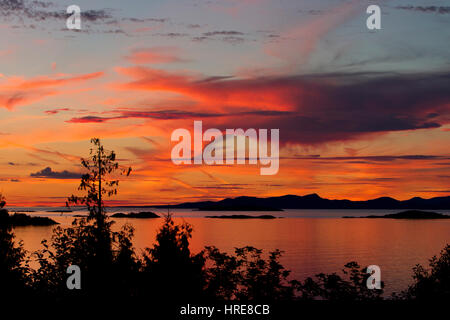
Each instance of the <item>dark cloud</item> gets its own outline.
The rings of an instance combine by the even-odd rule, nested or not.
[[[169,21],[169,19],[167,18],[124,18],[120,19],[123,21],[127,21],[137,23],[155,22],[160,23],[164,23]]]
[[[174,110],[147,111],[131,110],[116,110],[111,113],[119,113],[119,115],[110,117],[88,116],[77,118],[73,118],[65,122],[74,123],[100,123],[115,119],[138,118],[148,118],[160,120],[200,119],[205,118],[230,117],[238,117],[255,115],[256,116],[277,116],[290,114],[290,112],[265,110],[229,113],[211,113],[193,112]]]
[[[415,6],[410,5],[406,6],[397,6],[396,9],[407,10],[420,12],[429,13],[446,14],[450,14],[450,6]]]
[[[54,109],[45,111],[46,114],[50,115],[57,114],[62,111],[70,111],[70,109],[68,108],[56,108],[58,109]]]
[[[237,31],[211,31],[213,32],[209,32],[203,33],[203,36],[209,37],[214,36],[218,36],[216,35],[223,36],[240,36],[244,35],[244,33]]]
[[[167,33],[158,33],[154,35],[158,36],[172,38],[176,38],[189,36],[189,34],[184,33],[180,33],[171,32]]]
[[[370,135],[398,131],[437,128],[450,122],[450,73],[408,74],[356,74],[336,74],[286,77],[269,77],[246,80],[228,80],[201,84],[199,88],[206,94],[231,96],[235,93],[250,92],[256,95],[272,94],[267,98],[272,100],[272,95],[280,97],[279,105],[290,105],[291,113],[277,116],[251,119],[241,117],[224,124],[224,128],[249,128],[280,128],[280,140],[286,142],[309,144],[357,139],[364,135]]]
[[[60,20],[64,21],[71,15],[66,12],[67,6],[58,3],[47,1],[25,0],[0,0],[0,17],[8,21],[15,21],[20,23],[12,26],[14,28],[27,28],[36,29],[35,24],[26,23],[25,19],[34,22],[53,21]],[[114,9],[105,8],[103,9],[88,9],[82,8],[81,13],[81,18],[83,22],[83,30],[71,30],[64,28],[59,31],[70,31],[88,33],[86,34],[97,33],[122,34],[129,36],[126,32],[119,27],[119,22],[122,21],[137,23],[148,23],[152,22],[163,23],[169,20],[166,18],[148,18],[120,17],[115,14]],[[102,29],[94,30],[91,29],[89,23],[94,24],[101,25]],[[118,25],[117,29],[103,28],[109,25]]]
[[[193,36],[192,41],[199,42],[200,42],[211,39],[211,38],[205,36],[201,36],[199,37],[194,37]]]
[[[53,2],[41,1],[10,0],[0,0],[0,16],[7,17],[16,17],[27,18],[36,21],[44,21],[50,19],[57,19],[55,20],[66,19],[69,15],[64,9],[56,9],[57,5]],[[107,9],[102,9],[100,10],[82,10],[81,15],[83,20],[92,22],[103,21],[113,18],[112,13]]]
[[[31,173],[30,176],[36,178],[41,178],[62,179],[79,179],[82,175],[79,173],[70,172],[66,170],[59,172],[51,171],[53,170],[49,167],[35,173]]]
[[[241,79],[237,78],[212,79],[205,81],[184,77],[178,74],[157,72],[153,69],[140,68],[139,77],[126,84],[125,88],[139,90],[160,90],[162,86],[166,91],[183,94],[195,100],[210,104],[216,110],[230,110],[226,113],[215,112],[157,111],[114,110],[111,117],[94,117],[74,118],[68,122],[102,122],[113,119],[130,118],[174,119],[187,119],[204,120],[204,126],[222,129],[231,128],[280,129],[280,143],[315,144],[333,141],[345,141],[389,132],[438,128],[450,122],[450,72],[410,73],[406,74],[374,72],[344,73],[262,77]]]
[[[309,156],[297,156],[289,159],[313,160],[324,161],[334,160],[339,161],[351,161],[360,160],[362,164],[367,161],[378,162],[390,162],[400,160],[446,160],[450,159],[450,157],[441,156],[433,155],[388,155],[384,156],[347,156],[331,157]]]

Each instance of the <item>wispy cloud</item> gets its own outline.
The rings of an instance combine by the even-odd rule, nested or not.
[[[418,6],[409,5],[405,6],[396,6],[395,8],[397,9],[413,11],[427,13],[446,14],[450,14],[450,6]]]
[[[175,47],[152,47],[150,48],[137,48],[132,50],[130,54],[125,57],[126,59],[135,64],[165,63],[183,62],[188,60],[180,58],[180,50]]]
[[[70,84],[82,82],[97,78],[102,76],[104,72],[97,72],[80,75],[60,76],[41,76],[27,79],[19,76],[14,76],[6,78],[0,78],[0,107],[1,107],[11,110],[15,107],[29,104],[40,100],[46,97],[61,93],[64,86]]]

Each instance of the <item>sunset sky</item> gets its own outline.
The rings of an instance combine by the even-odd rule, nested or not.
[[[60,205],[76,190],[81,172],[80,157],[88,157],[90,137],[100,137],[107,149],[116,151],[121,165],[133,167],[133,174],[121,181],[119,193],[111,204],[161,204],[218,199],[243,195],[264,197],[291,194],[301,195],[315,193],[325,198],[358,200],[387,196],[403,199],[450,195],[450,1],[406,1],[200,0],[76,0],[64,1],[0,0],[0,192],[6,196],[9,205]],[[280,168],[277,175],[262,176],[257,165],[212,166],[204,165],[174,165],[169,156],[175,143],[170,141],[172,131],[178,128],[193,130],[193,120],[202,120],[204,128],[280,129]],[[66,7],[73,4],[79,5],[82,12],[82,29],[77,31],[66,29]],[[382,30],[370,31],[366,26],[368,4],[378,4],[382,11]]]

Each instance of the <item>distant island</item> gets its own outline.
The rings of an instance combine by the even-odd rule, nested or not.
[[[219,204],[215,204],[210,206],[206,206],[198,208],[199,211],[283,211],[282,209],[264,206],[250,205],[235,205]]]
[[[206,218],[226,219],[276,219],[276,217],[271,215],[261,215],[257,216],[245,215],[223,215],[219,216],[206,216]]]
[[[345,216],[342,218],[361,218],[384,219],[450,219],[450,215],[445,215],[440,213],[423,211],[417,210],[407,210],[409,211],[404,211],[399,213],[393,214],[388,214],[381,216],[370,215],[370,216],[355,217],[349,216]]]
[[[399,200],[389,197],[382,197],[370,200],[362,201],[355,201],[343,199],[341,200],[332,200],[323,198],[316,194],[310,194],[305,196],[291,195],[287,195],[276,197],[270,197],[264,198],[243,196],[234,198],[228,198],[218,201],[212,201],[190,202],[167,206],[153,206],[159,208],[170,208],[197,209],[203,211],[242,211],[241,208],[258,208],[258,210],[245,210],[248,211],[275,211],[283,209],[395,209],[406,210],[410,209],[425,210],[450,210],[450,196],[440,197],[425,199],[419,197],[415,197],[408,200]]]
[[[114,218],[128,218],[143,219],[153,218],[157,218],[161,217],[152,212],[142,212],[136,213],[132,212],[127,214],[123,213],[117,213],[112,215],[111,217]]]
[[[7,210],[3,209],[4,210],[0,210],[0,226],[10,226],[14,227],[21,226],[50,226],[58,224],[58,223],[51,219],[47,217],[35,217],[20,213],[15,213],[10,215]]]

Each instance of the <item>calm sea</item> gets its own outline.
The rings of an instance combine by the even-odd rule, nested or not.
[[[361,219],[342,219],[341,216],[356,216],[379,215],[398,212],[398,210],[287,210],[281,212],[202,212],[185,209],[171,210],[176,222],[187,222],[193,225],[194,231],[191,241],[191,252],[198,252],[205,246],[213,245],[224,251],[232,252],[234,248],[248,245],[263,249],[267,252],[276,249],[285,251],[281,261],[286,268],[292,271],[291,277],[300,280],[321,272],[329,273],[340,271],[347,262],[356,261],[362,266],[374,264],[380,266],[382,279],[385,283],[386,294],[405,289],[412,281],[412,268],[418,263],[425,264],[433,255],[437,255],[444,246],[450,242],[450,220],[425,220]],[[135,229],[134,244],[138,251],[153,245],[157,231],[162,223],[162,219],[116,219],[115,229],[126,223],[132,224]],[[17,227],[15,231],[17,238],[24,241],[25,248],[31,251],[41,249],[41,239],[51,239],[52,227]],[[47,212],[58,208],[8,208],[12,212],[16,210],[35,210],[27,214],[51,217],[63,226],[69,226],[75,214],[82,214],[86,212],[63,213]],[[208,215],[225,215],[227,214],[246,214],[251,215],[270,214],[284,219],[262,220],[229,220],[204,218]],[[128,212],[151,211],[161,215],[166,214],[167,210],[160,209],[126,208],[109,208],[109,212]],[[438,212],[450,214],[450,211],[440,210]]]

